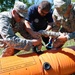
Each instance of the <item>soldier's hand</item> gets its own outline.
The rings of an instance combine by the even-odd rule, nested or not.
[[[54,49],[55,48],[62,47],[67,40],[66,35],[65,37],[66,33],[60,33],[60,36],[56,38],[56,39],[53,44]]]
[[[53,48],[59,48],[63,46],[65,42],[61,41],[63,40],[58,39],[56,40],[55,40],[53,44]]]
[[[66,33],[61,33],[61,35],[56,39],[63,40],[61,41],[66,42],[67,40],[66,34],[67,35]]]
[[[42,39],[40,38],[38,39],[34,39],[32,40],[32,44],[33,46],[37,46],[41,44],[42,43]]]

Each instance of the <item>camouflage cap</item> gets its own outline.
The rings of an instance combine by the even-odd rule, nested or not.
[[[14,8],[21,17],[25,17],[27,14],[27,5],[22,2],[18,1],[15,1]]]
[[[71,4],[71,0],[54,0],[54,7],[60,7],[65,4],[67,6]]]

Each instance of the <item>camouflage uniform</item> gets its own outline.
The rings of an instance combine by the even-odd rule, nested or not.
[[[59,0],[54,0],[54,6],[55,6],[54,11],[53,11],[53,19],[54,19],[54,23],[55,23],[53,29],[52,29],[53,31],[58,31],[63,33],[67,33],[69,35],[68,37],[68,39],[71,39],[72,38],[72,35],[74,37],[75,35],[71,34],[70,35],[68,33],[72,33],[72,32],[75,32],[75,6],[72,7],[70,11],[70,13],[68,17],[65,17],[64,14],[68,9],[67,9],[68,5],[71,5],[71,0],[60,0],[60,1]],[[58,8],[61,8],[61,6],[63,11],[62,12],[57,11],[59,10]],[[57,44],[60,44],[61,41],[60,41],[59,42],[57,41],[56,46]],[[64,3],[66,6],[64,6]],[[71,36],[71,38],[69,36]],[[56,8],[57,8],[57,9]],[[64,8],[65,8],[65,9]],[[70,9],[70,8],[69,8]],[[58,9],[58,10],[57,10]],[[56,42],[56,41],[55,41]]]
[[[3,51],[2,55],[0,56],[2,57],[9,56],[13,55],[15,50],[31,50],[29,49],[33,47],[32,44],[32,39],[31,41],[32,37],[24,30],[26,30],[25,27],[24,22],[21,20],[24,19],[26,17],[27,13],[27,5],[22,2],[18,1],[15,1],[14,8],[13,7],[12,11],[5,11],[0,13],[0,46],[5,48]],[[16,34],[18,32],[25,38],[19,38]]]
[[[32,41],[30,40],[26,40],[29,39],[33,39],[29,36],[31,35],[27,35],[29,34],[25,31],[25,24],[24,26],[23,22],[16,23],[13,18],[11,12],[3,12],[1,13],[0,14],[0,38],[3,39],[5,49],[6,48],[15,49],[17,49],[22,50],[20,49],[25,50],[29,50],[32,46]],[[26,39],[19,38],[19,37],[14,34],[18,32]],[[4,53],[6,49],[3,51]],[[3,47],[3,45],[0,45],[1,46]],[[12,53],[13,52],[9,51],[10,52]],[[2,42],[2,44],[3,44],[3,43]],[[9,53],[9,54],[10,54],[11,53]]]
[[[68,10],[70,9],[69,13],[70,13],[68,17],[66,17],[64,16],[64,12],[66,12],[67,11],[67,8],[68,6],[71,5],[71,0],[54,0],[54,1],[56,5],[55,6],[59,6],[57,7],[58,9],[62,6],[62,8],[64,8],[62,12],[58,12],[55,7],[54,11],[53,11],[53,19],[54,19],[54,23],[52,28],[52,31],[40,31],[40,32],[42,35],[54,36],[54,37],[52,37],[53,47],[50,48],[59,48],[59,47],[62,47],[65,42],[65,41],[59,40],[57,39],[59,36],[61,36],[62,33],[63,33],[64,36],[66,36],[67,39],[74,39],[75,38],[75,26],[74,23],[75,23],[75,5],[72,6],[72,8],[68,8]],[[63,6],[66,4],[66,7]],[[52,44],[51,42],[50,44]],[[56,31],[54,32],[54,31]],[[63,32],[61,33],[61,32]]]
[[[75,12],[74,9],[71,9],[71,11],[69,17],[66,18],[64,16],[60,16],[59,14],[57,14],[57,10],[55,8],[53,14],[56,17],[56,21],[59,21],[60,24],[62,25],[59,27],[59,26],[56,25],[58,29],[57,29],[57,32],[60,29],[61,32],[68,32],[70,33],[75,31]],[[61,27],[61,28],[60,27]]]

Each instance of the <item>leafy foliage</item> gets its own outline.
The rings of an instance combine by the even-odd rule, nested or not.
[[[32,2],[30,4],[29,0],[18,0],[21,1],[27,4],[28,7],[35,3],[34,0],[30,1]]]
[[[0,12],[9,10],[13,8],[15,1],[16,0],[0,0]],[[21,1],[27,4],[28,7],[35,3],[35,0],[31,0],[31,2],[28,1],[30,0],[18,0]]]
[[[0,0],[0,12],[3,11],[4,11],[8,10],[12,8],[15,1],[16,0]]]

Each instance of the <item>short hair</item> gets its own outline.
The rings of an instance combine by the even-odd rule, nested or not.
[[[39,5],[39,7],[42,9],[40,10],[50,11],[51,7],[51,3],[47,1],[42,1]]]

